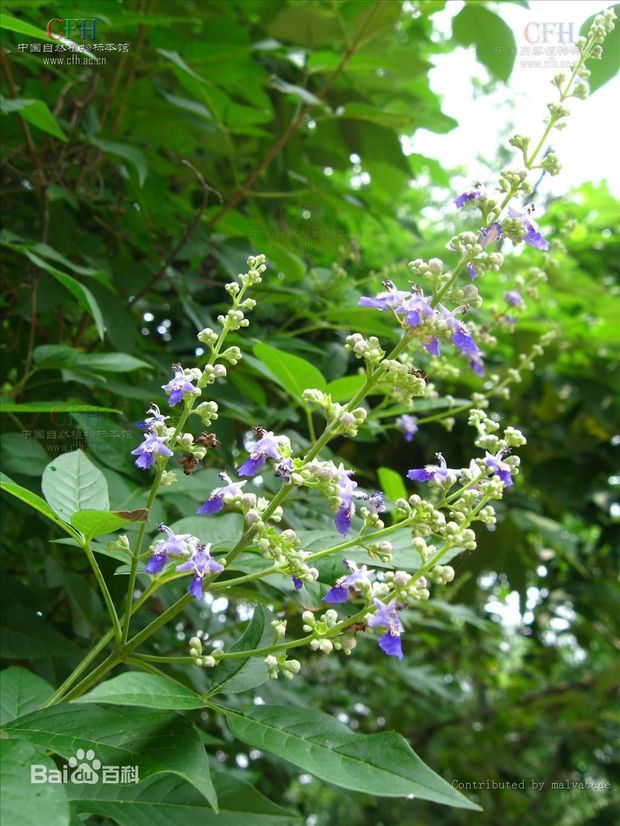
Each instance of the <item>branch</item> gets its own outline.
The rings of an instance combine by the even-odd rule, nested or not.
[[[383,3],[379,0],[371,9],[357,36],[348,46],[340,62],[334,71],[328,78],[316,95],[316,102],[310,103],[297,114],[293,118],[290,124],[272,146],[259,164],[239,188],[233,193],[229,200],[208,222],[208,226],[213,226],[242,200],[243,200],[256,181],[289,142],[297,130],[317,103],[324,99],[334,83],[342,73],[346,65],[359,46],[368,27],[379,9]]]
[[[138,293],[130,298],[128,302],[128,306],[132,306],[158,283],[164,276],[167,269],[172,263],[193,234],[199,224],[201,219],[208,204],[209,193],[213,192],[222,200],[220,193],[208,185],[199,171],[188,160],[183,160],[182,163],[191,169],[201,184],[203,191],[203,195],[202,202],[195,216],[184,232],[176,246],[158,270]]]

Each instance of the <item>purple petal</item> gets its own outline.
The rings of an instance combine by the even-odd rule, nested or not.
[[[183,400],[183,391],[180,389],[173,389],[170,393],[168,400],[170,406],[174,406]]]
[[[477,359],[472,359],[470,362],[470,367],[478,376],[483,377],[485,373],[484,364],[481,360]]]
[[[300,590],[303,586],[303,583],[301,579],[293,575],[292,579],[294,586],[296,590]]]
[[[530,246],[536,249],[544,251],[548,250],[549,244],[539,231],[529,222],[529,221],[525,221],[524,225],[527,231],[523,241]]]
[[[454,199],[454,203],[456,207],[460,208],[466,203],[476,200],[480,196],[480,192],[476,190],[469,190],[464,192],[458,196]]]
[[[364,307],[368,307],[378,309],[382,311],[386,311],[386,299],[366,296],[362,296],[358,301],[358,305]]]
[[[477,274],[472,263],[470,261],[467,266],[467,270],[469,275],[472,280],[477,278]]]
[[[509,487],[513,485],[511,474],[509,470],[500,470],[497,474],[506,487]]]
[[[413,469],[409,470],[407,474],[407,478],[414,481],[422,482],[426,482],[430,481],[434,479],[434,473],[425,469],[424,467],[420,469]]]
[[[337,512],[335,518],[335,525],[337,529],[341,534],[346,535],[350,527],[353,513],[353,508],[345,505],[342,505]]]
[[[155,458],[153,454],[148,452],[142,452],[136,460],[135,463],[136,466],[141,469],[148,469],[152,466],[155,461]],[[136,453],[133,450],[132,453]]]
[[[453,334],[450,341],[460,350],[467,355],[474,356],[478,355],[479,349],[473,338],[463,329],[459,327]]]
[[[378,642],[380,649],[389,656],[393,656],[400,660],[403,660],[402,644],[400,636],[392,634],[389,632],[379,638]]]
[[[433,338],[425,344],[425,348],[430,354],[434,356],[439,357],[440,353],[439,338]]]
[[[439,357],[440,353],[439,338],[431,338],[427,343],[424,348],[432,355]]]
[[[347,601],[349,597],[349,590],[348,588],[336,585],[329,590],[323,598],[323,601],[331,603],[342,603]]]
[[[223,496],[214,495],[205,502],[197,511],[198,514],[205,515],[216,514],[224,508],[225,504]]]
[[[264,454],[259,454],[258,456],[254,456],[251,454],[241,466],[237,470],[238,476],[254,476],[262,468],[265,463],[265,458]]]
[[[405,317],[405,321],[408,327],[415,327],[419,326],[422,320],[419,310],[410,310]]]
[[[155,553],[144,567],[144,571],[149,574],[156,574],[162,571],[168,561],[168,554],[164,552],[162,553]]]
[[[500,239],[502,235],[502,229],[500,223],[495,222],[486,227],[482,228],[480,231],[480,236],[481,242],[484,247],[493,242]]]
[[[195,598],[199,600],[203,599],[202,577],[195,575],[187,591]]]

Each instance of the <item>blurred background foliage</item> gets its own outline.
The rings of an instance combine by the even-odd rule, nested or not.
[[[509,79],[514,55],[489,49],[489,43],[515,44],[497,3],[468,3],[454,20],[452,36],[437,35],[432,18],[444,2],[229,0],[99,0],[95,3],[4,1],[2,26],[3,389],[2,456],[4,471],[31,490],[51,456],[82,446],[107,476],[114,508],[142,507],[146,481],[128,460],[144,408],[158,398],[172,362],[201,362],[195,332],[213,323],[224,304],[223,284],[243,268],[246,255],[264,252],[270,263],[251,328],[237,341],[249,355],[216,390],[221,416],[214,428],[223,446],[209,453],[205,468],[164,493],[153,516],[173,525],[193,514],[223,466],[232,466],[247,428],[259,424],[288,433],[299,448],[308,442],[311,417],[254,354],[258,341],[303,357],[332,382],[355,370],[342,345],[349,330],[393,340],[395,333],[380,315],[356,306],[360,294],[376,290],[386,275],[405,286],[408,260],[442,254],[445,241],[469,221],[451,207],[451,174],[436,158],[404,152],[402,138],[423,129],[446,133],[455,126],[427,79],[435,56],[469,43],[489,73],[489,88]],[[482,535],[478,551],[456,558],[457,579],[408,616],[405,662],[388,662],[372,644],[362,643],[351,659],[307,657],[302,676],[291,685],[270,682],[254,692],[268,701],[323,708],[365,732],[397,728],[430,766],[451,781],[525,782],[525,788],[465,792],[484,807],[478,823],[610,824],[619,820],[618,707],[612,702],[618,677],[617,525],[620,511],[611,487],[620,482],[613,452],[618,449],[617,278],[620,249],[617,203],[603,184],[586,183],[561,199],[541,204],[552,253],[509,256],[502,274],[487,273],[480,287],[486,303],[479,322],[490,325],[504,314],[502,295],[530,265],[542,266],[549,278],[511,330],[496,324],[497,346],[489,356],[489,372],[501,374],[550,327],[559,331],[556,343],[513,390],[511,400],[492,402],[503,422],[523,427],[528,437],[519,482],[503,504],[496,532]],[[12,501],[4,521],[3,655],[58,683],[104,626],[104,613],[84,562],[40,519]],[[419,802],[370,798],[324,785],[268,755],[247,754],[210,718],[203,718],[213,759],[248,778],[274,801],[299,808],[309,826],[471,822],[471,814]],[[357,468],[364,486],[380,488],[379,467],[404,473],[442,450],[453,467],[469,463],[472,438],[461,413],[449,434],[440,422],[425,424],[409,446],[394,427],[394,414],[373,418],[356,442],[336,441],[332,450]],[[158,651],[178,651],[196,627],[229,640],[243,627],[251,598],[296,616],[300,597],[267,584],[186,614],[184,623],[161,632]],[[37,42],[50,17],[97,18],[98,41],[130,44],[127,52],[98,53],[106,65],[44,64],[45,55],[18,46]],[[300,531],[330,527],[324,502],[294,500],[289,523]],[[439,392],[465,399],[487,381],[455,370],[433,379]],[[551,790],[550,781],[611,782],[609,791]],[[234,541],[239,527],[236,516],[217,518],[221,542]],[[114,577],[115,559],[102,557],[117,597],[123,594],[124,576]],[[171,585],[151,609],[160,612],[181,593]],[[65,413],[62,404],[109,409]],[[504,157],[488,164],[492,183]],[[346,399],[352,384],[333,385]],[[265,475],[264,488],[275,489],[277,480]]]

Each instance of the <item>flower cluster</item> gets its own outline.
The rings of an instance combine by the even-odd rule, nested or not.
[[[185,560],[174,567],[177,572],[193,572],[193,579],[188,589],[189,593],[197,599],[203,599],[203,580],[208,573],[219,573],[224,570],[224,566],[211,557],[211,544],[202,543],[200,539],[189,534],[175,534],[172,529],[161,523],[158,527],[159,532],[165,534],[165,538],[156,540],[150,547],[151,555],[144,568],[145,573],[154,575],[162,572],[170,562],[170,557],[179,557]]]
[[[496,189],[477,183],[454,198],[456,208],[480,212],[479,228],[454,235],[445,247],[460,257],[450,271],[439,258],[412,260],[408,267],[416,282],[401,290],[387,278],[376,296],[361,296],[359,305],[390,315],[403,335],[388,355],[377,337],[353,333],[346,338],[345,348],[362,361],[363,383],[348,404],[339,404],[324,390],[309,387],[302,393],[306,409],[314,404],[326,419],[324,430],[303,455],[296,455],[288,437],[256,426],[248,454],[236,470],[239,480],[222,471],[220,484],[209,493],[197,513],[213,517],[227,507],[243,514],[243,535],[221,562],[212,557],[210,544],[160,524],[144,573],[160,575],[174,562],[175,573],[192,573],[189,593],[200,599],[206,587],[246,549],[257,550],[269,565],[218,584],[217,588],[282,574],[291,595],[302,590],[304,638],[286,642],[287,621],[277,616],[272,622],[273,644],[250,653],[262,657],[270,676],[292,678],[302,666],[287,656],[288,647],[304,645],[323,654],[341,650],[347,656],[356,647],[357,633],[379,629],[378,646],[387,656],[403,659],[404,611],[429,598],[431,585],[442,585],[453,580],[452,555],[477,548],[476,522],[493,531],[497,519],[493,505],[515,484],[520,458],[512,451],[526,443],[522,432],[512,427],[503,428],[487,411],[490,396],[501,397],[531,368],[551,337],[547,334],[502,378],[491,372],[484,393],[475,392],[465,405],[447,396],[444,410],[424,418],[413,406],[414,396],[437,402],[438,394],[426,373],[413,364],[412,343],[434,379],[455,375],[455,367],[446,363],[444,346],[453,347],[477,375],[485,374],[485,353],[497,343],[490,324],[475,323],[469,315],[483,305],[479,287],[484,273],[497,272],[503,265],[503,255],[493,247],[508,240],[545,253],[550,246],[534,218],[528,172],[536,167],[554,174],[560,165],[553,153],[537,158],[550,129],[563,127],[568,111],[564,103],[569,96],[584,97],[585,59],[600,56],[602,39],[613,27],[613,12],[598,15],[589,36],[577,43],[582,54],[569,80],[560,75],[554,81],[560,100],[551,104],[544,137],[531,150],[529,137],[515,134],[510,143],[522,154],[522,168],[503,170]],[[197,438],[184,430],[189,415],[196,415],[206,429],[218,418],[216,401],[197,401],[207,387],[227,375],[227,365],[235,366],[243,356],[237,346],[222,349],[227,333],[247,327],[246,313],[254,308],[255,300],[245,296],[247,288],[261,282],[265,259],[260,256],[248,260],[249,271],[225,286],[232,300],[232,309],[218,317],[221,333],[206,327],[197,336],[209,351],[203,368],[172,365],[172,378],[163,386],[170,406],[181,411],[174,427],[154,404],[141,424],[144,442],[132,452],[140,469],[156,468],[154,487],[175,482],[165,465],[175,452],[183,453],[181,463],[186,473],[194,471],[210,449],[220,446],[215,435],[206,431]],[[397,399],[396,426],[411,443],[423,422],[434,419],[450,429],[458,412],[468,411],[469,423],[476,431],[475,445],[483,452],[465,467],[451,467],[440,452],[430,463],[410,469],[406,475],[426,496],[416,493],[392,503],[388,527],[384,523],[384,496],[360,491],[354,471],[339,460],[320,458],[321,453],[335,437],[356,437],[361,427],[382,429],[364,401],[373,388],[385,397],[381,404]],[[310,552],[294,519],[282,526],[285,498],[303,491],[325,497],[334,516],[334,528],[344,538],[332,546]],[[497,324],[509,329],[544,276],[542,269],[532,267],[502,294],[509,312],[494,311]],[[195,664],[212,667],[233,654],[219,648],[204,656],[202,637],[191,637],[190,656]],[[273,498],[252,492],[250,478],[267,469],[282,483]],[[323,576],[318,560],[344,552],[364,557],[344,559],[345,571],[340,577]],[[395,569],[392,540],[409,547],[410,570]],[[315,601],[329,604],[325,611],[307,609]],[[353,602],[359,603],[359,611],[349,612]]]

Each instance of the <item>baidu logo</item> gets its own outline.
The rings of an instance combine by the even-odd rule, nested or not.
[[[92,749],[78,749],[75,754],[69,758],[68,762],[59,768],[51,769],[41,764],[32,764],[30,768],[30,783],[35,784],[69,784],[80,785],[101,783],[106,784],[123,784],[139,782],[139,770],[138,766],[103,765]]]

